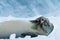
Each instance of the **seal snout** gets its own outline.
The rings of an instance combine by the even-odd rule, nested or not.
[[[53,31],[54,27],[55,26],[51,23],[52,24],[48,27],[46,35],[47,36]]]

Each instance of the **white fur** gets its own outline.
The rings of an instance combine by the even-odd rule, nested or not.
[[[1,22],[0,25],[0,35],[3,36],[8,36],[14,33],[18,34],[19,33],[20,34],[26,32],[32,32],[31,26],[32,28],[33,24],[32,23],[26,20],[12,20],[10,21]]]

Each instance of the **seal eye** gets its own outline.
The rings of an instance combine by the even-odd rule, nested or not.
[[[44,19],[41,20],[44,21]]]

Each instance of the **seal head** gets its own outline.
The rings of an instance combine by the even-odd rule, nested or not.
[[[48,20],[49,19],[42,16],[40,17],[35,20],[31,20],[31,22],[35,24],[35,29],[39,32],[36,32],[40,35],[44,35],[48,36],[53,30],[54,29],[54,25]]]

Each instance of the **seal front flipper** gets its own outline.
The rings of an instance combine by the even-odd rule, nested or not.
[[[35,37],[39,36],[35,34],[31,34],[31,38]]]
[[[31,38],[39,36],[33,33],[27,32],[29,33],[22,33],[20,37],[24,38],[26,36],[31,36]]]
[[[20,37],[23,38],[28,35],[26,34],[28,33],[22,33]]]

